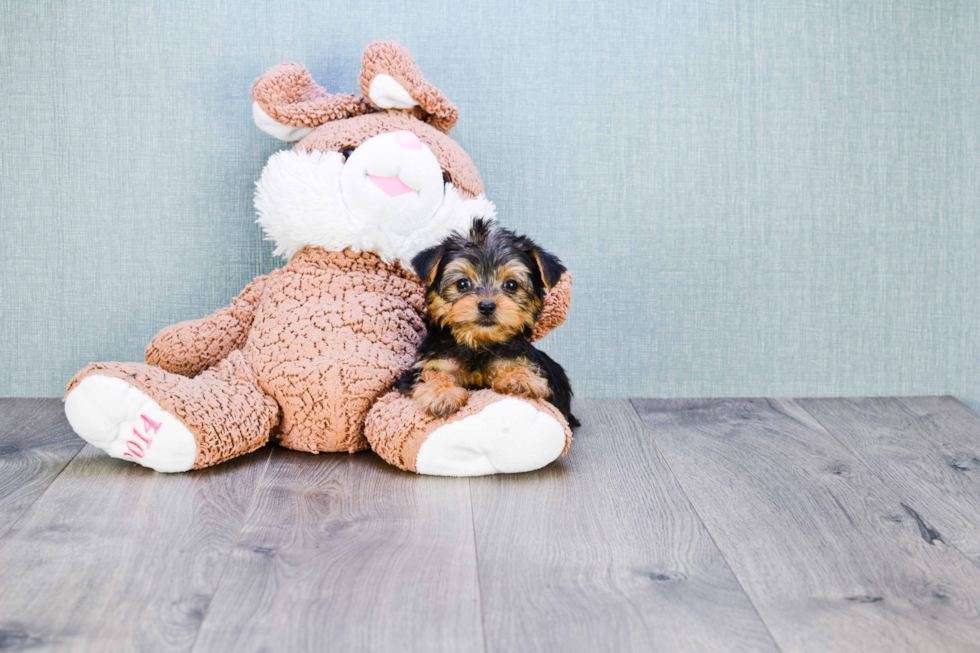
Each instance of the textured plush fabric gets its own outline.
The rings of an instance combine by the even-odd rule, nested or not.
[[[391,387],[398,375],[412,363],[416,347],[424,333],[424,292],[416,276],[397,265],[385,265],[376,254],[306,249],[295,256],[287,266],[270,274],[264,299],[259,307],[243,352],[254,365],[261,385],[280,405],[283,417],[276,437],[283,446],[304,451],[357,451],[368,447],[363,435],[364,418],[371,405]]]
[[[565,322],[571,303],[572,277],[570,273],[566,271],[555,285],[546,294],[544,304],[533,329],[533,339],[537,341]]]
[[[414,117],[430,124],[441,132],[448,133],[458,120],[459,112],[442,92],[424,78],[419,67],[405,48],[395,42],[373,42],[364,50],[359,82],[363,97],[350,94],[329,94],[313,80],[305,66],[294,63],[281,64],[270,69],[256,80],[250,93],[266,113],[280,123],[295,127],[315,127],[330,121],[339,120],[379,109],[369,100],[369,91],[372,80],[379,74],[390,75],[420,106],[411,110]]]
[[[419,449],[429,435],[440,427],[476,414],[486,407],[507,397],[488,390],[472,391],[466,405],[455,413],[445,418],[433,418],[421,410],[417,402],[394,391],[384,395],[368,415],[365,427],[365,434],[373,450],[389,463],[407,471],[416,472],[416,459]],[[572,441],[572,434],[560,412],[549,403],[541,401],[529,401],[536,409],[552,416],[564,427],[566,443],[561,455],[565,455]]]
[[[326,122],[363,114],[371,110],[370,104],[364,98],[351,94],[330,95],[313,80],[304,65],[293,63],[285,63],[272,68],[256,80],[252,87],[251,95],[260,105],[265,113],[282,124],[297,127],[315,127]]]
[[[662,0],[658,2],[499,0],[478,3],[339,0],[240,0],[236,2],[0,0],[0,225],[0,396],[55,396],[89,360],[136,360],[161,326],[208,314],[229,303],[252,279],[282,265],[254,222],[253,187],[270,155],[284,146],[252,125],[249,89],[270,65],[301,61],[329,94],[357,94],[362,49],[376,39],[396,38],[461,112],[452,136],[473,159],[502,225],[528,234],[563,258],[575,275],[575,305],[565,325],[543,341],[543,348],[568,369],[578,397],[952,394],[980,408],[980,303],[976,302],[980,264],[980,4],[973,2],[741,0]]]
[[[193,377],[226,357],[230,352],[243,346],[248,335],[257,304],[261,300],[267,277],[262,275],[251,283],[235,298],[230,307],[220,309],[206,318],[186,321],[163,328],[147,346],[144,356],[147,363],[172,373]]]
[[[270,432],[279,422],[279,407],[259,386],[259,379],[251,364],[240,351],[235,350],[213,367],[194,378],[189,378],[142,363],[93,363],[78,372],[67,387],[68,393],[87,375],[96,374],[123,379],[152,398],[165,410],[180,420],[194,436],[198,452],[193,467],[197,469],[216,464],[257,449],[268,442]]]
[[[405,48],[396,42],[373,42],[365,51],[362,58],[362,67],[359,81],[362,94],[368,96],[371,82],[377,74],[389,74],[420,106],[412,111],[418,119],[423,120],[444,133],[448,133],[458,120],[459,112],[443,93],[424,78],[419,67]]]

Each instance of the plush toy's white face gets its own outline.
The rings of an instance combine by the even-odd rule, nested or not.
[[[389,263],[398,260],[407,267],[415,254],[440,242],[454,231],[466,231],[474,218],[495,219],[494,207],[484,196],[462,199],[453,185],[444,180],[442,169],[432,151],[411,131],[396,131],[375,135],[348,153],[295,150],[276,153],[270,159],[256,185],[255,205],[259,223],[276,246],[275,253],[289,257],[305,247],[312,246],[338,251],[348,248],[358,251],[374,251]]]
[[[355,217],[392,232],[401,234],[410,233],[426,223],[436,212],[442,204],[445,192],[442,170],[434,154],[415,134],[408,130],[375,135],[351,152],[343,167],[340,184],[343,202]]]

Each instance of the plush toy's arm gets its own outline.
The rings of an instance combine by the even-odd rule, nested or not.
[[[533,330],[533,340],[539,340],[563,323],[566,317],[571,301],[572,279],[570,273],[566,270],[556,284],[549,289],[544,299],[544,305]]]
[[[233,301],[231,306],[220,309],[211,315],[201,319],[184,321],[164,328],[152,339],[145,351],[145,360],[149,364],[183,376],[193,377],[226,357],[230,352],[243,346],[247,338],[258,302],[261,298],[267,277],[262,275],[250,283]]]

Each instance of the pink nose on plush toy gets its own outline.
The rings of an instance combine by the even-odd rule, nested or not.
[[[422,149],[422,143],[418,137],[413,133],[409,131],[399,131],[394,133],[395,139],[399,146],[406,149]]]

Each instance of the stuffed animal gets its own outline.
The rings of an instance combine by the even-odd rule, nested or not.
[[[272,155],[256,184],[255,203],[260,225],[288,264],[251,282],[230,304],[209,316],[166,327],[152,339],[145,352],[146,363],[92,363],[77,373],[68,386],[64,409],[73,428],[83,439],[116,457],[167,473],[208,467],[260,448],[272,438],[286,448],[309,452],[354,452],[370,448],[395,467],[424,474],[465,476],[528,471],[548,464],[567,451],[572,435],[564,418],[551,404],[480,390],[457,412],[441,420],[430,417],[413,400],[392,389],[397,379],[411,364],[426,328],[423,286],[410,265],[412,257],[457,230],[466,230],[475,218],[495,219],[494,207],[484,196],[481,180],[468,155],[447,135],[459,116],[456,108],[424,78],[408,52],[395,42],[375,42],[364,51],[359,83],[362,95],[330,95],[317,85],[303,66],[291,63],[270,68],[252,87],[254,121],[263,131],[296,146]],[[549,288],[534,336],[541,337],[563,321],[570,302],[571,280],[567,273]]]

